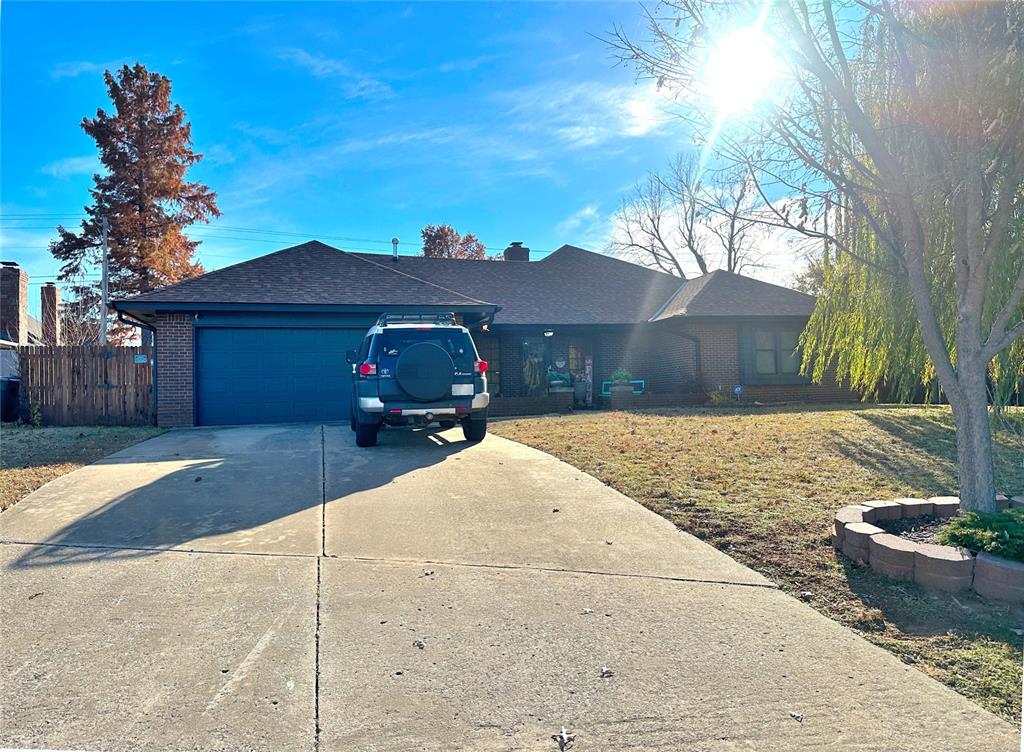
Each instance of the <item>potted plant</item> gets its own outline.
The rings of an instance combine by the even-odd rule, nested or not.
[[[610,392],[615,393],[631,393],[633,390],[633,385],[630,383],[633,377],[632,373],[628,370],[624,368],[620,368],[611,374],[611,379]]]

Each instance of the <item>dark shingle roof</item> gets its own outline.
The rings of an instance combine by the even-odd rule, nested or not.
[[[659,320],[680,316],[694,317],[701,316],[756,317],[810,316],[815,303],[815,297],[794,290],[722,270],[718,270],[687,281],[652,319]]]
[[[370,259],[334,248],[318,241],[310,241],[172,285],[117,302],[124,303],[212,303],[388,306],[393,305],[469,306],[492,305],[487,302],[412,276],[404,269],[393,267],[388,258]]]
[[[795,291],[720,270],[682,283],[677,277],[566,244],[539,261],[521,262],[432,258],[405,255],[394,265],[389,255],[345,252],[314,240],[122,301],[117,306],[128,308],[133,304],[253,304],[396,306],[501,306],[494,323],[516,325],[631,324],[682,316],[808,316],[815,298]]]
[[[497,302],[502,309],[495,318],[496,324],[627,324],[647,321],[679,287],[681,281],[676,277],[604,255],[565,245],[540,260],[533,262],[485,261],[402,256],[398,266],[416,277],[457,289],[470,297]],[[357,254],[364,258],[379,259],[380,254]]]

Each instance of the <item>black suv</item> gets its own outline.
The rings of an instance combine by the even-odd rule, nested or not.
[[[352,385],[351,425],[359,447],[375,446],[380,426],[424,426],[436,421],[444,428],[450,428],[461,422],[466,439],[479,442],[486,435],[489,398],[486,378],[487,362],[480,359],[468,329],[457,324],[453,313],[443,314],[384,314],[368,331],[359,350],[346,352],[346,361],[352,365]]]

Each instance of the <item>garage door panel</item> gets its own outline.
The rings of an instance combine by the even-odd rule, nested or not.
[[[230,331],[231,348],[241,350],[243,349],[256,351],[263,347],[263,339],[262,332],[266,330],[251,329],[218,330],[220,331]],[[219,331],[217,330],[203,330],[206,331]]]
[[[292,388],[301,394],[303,392],[312,392],[318,388],[319,379],[314,376],[298,376],[293,379]]]
[[[209,328],[197,329],[195,358],[197,423],[207,425],[320,420],[346,420],[349,415],[350,366],[344,360],[344,351],[358,348],[365,329],[289,328]]]

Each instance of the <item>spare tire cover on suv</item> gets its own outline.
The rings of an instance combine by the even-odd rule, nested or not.
[[[420,342],[407,347],[399,357],[395,370],[396,381],[403,391],[416,401],[427,402],[441,399],[449,395],[454,375],[454,363],[451,357],[444,349],[433,343],[427,342]]]

